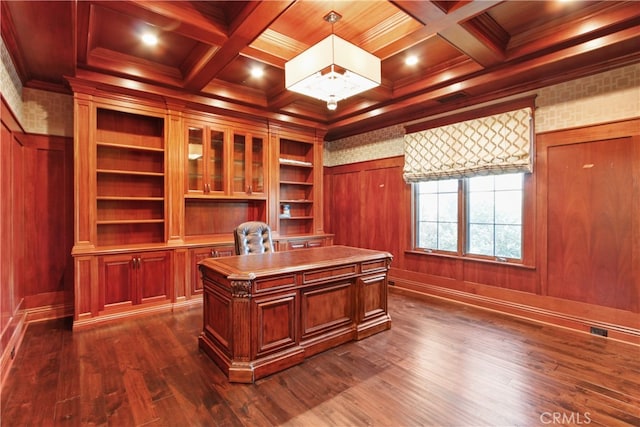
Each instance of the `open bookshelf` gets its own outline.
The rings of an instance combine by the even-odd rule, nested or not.
[[[279,165],[279,230],[281,235],[311,234],[314,230],[314,169],[315,165],[314,158],[314,144],[310,142],[281,138],[279,144],[280,149],[278,161]]]
[[[164,122],[162,118],[145,116],[107,109],[97,108],[96,146],[96,208],[97,246],[107,246],[165,242],[165,164],[164,141]]]

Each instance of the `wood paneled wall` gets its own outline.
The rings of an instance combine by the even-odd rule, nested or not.
[[[325,169],[324,193],[325,201],[325,227],[335,233],[334,245],[348,245],[372,249],[388,251],[394,256],[394,266],[408,243],[406,230],[410,230],[407,214],[410,203],[410,187],[402,179],[403,157],[353,164]]]
[[[2,178],[0,186],[0,306],[1,345],[0,350],[0,376],[4,378],[28,320],[71,315],[73,307],[73,266],[71,256],[73,240],[73,150],[71,138],[25,134],[3,101],[0,146],[0,174]]]
[[[417,292],[430,294],[588,332],[592,326],[608,330],[610,337],[640,344],[640,119],[626,121],[537,135],[535,169],[529,189],[536,194],[526,208],[530,214],[530,235],[532,254],[525,267],[414,252],[410,251],[412,214],[411,187],[402,180],[403,157],[399,157],[325,168],[326,231],[335,234],[334,243],[391,251],[394,256],[390,277],[396,286]]]
[[[24,269],[24,287],[25,309],[32,311],[37,308],[54,309],[61,314],[72,315],[73,305],[73,263],[71,255],[73,240],[73,139],[54,136],[36,135],[25,135],[21,138],[24,143],[24,161],[25,167],[21,177],[25,204],[24,219],[29,226],[25,229],[25,238],[24,259],[29,268]],[[36,314],[31,312],[30,318]],[[44,312],[43,316],[51,316]]]
[[[21,188],[17,184],[15,179],[21,176],[24,165],[22,144],[13,134],[13,129],[18,128],[17,122],[7,122],[12,116],[5,107],[3,101],[0,141],[0,299],[0,381],[4,378],[19,342],[25,326],[25,317],[21,308],[24,292],[21,286],[24,260],[22,255],[24,246],[24,206]]]

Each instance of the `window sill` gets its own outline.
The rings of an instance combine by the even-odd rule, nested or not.
[[[518,268],[530,270],[535,270],[536,266],[516,262],[514,261],[501,261],[494,259],[488,259],[476,257],[460,255],[454,255],[435,252],[428,252],[428,251],[412,249],[413,250],[405,250],[405,254],[419,255],[424,256],[431,256],[435,257],[452,259],[467,262],[475,262]]]

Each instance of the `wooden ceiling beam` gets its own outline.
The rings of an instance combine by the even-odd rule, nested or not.
[[[585,6],[591,9],[591,13],[581,19],[570,19],[564,23],[551,22],[546,24],[544,28],[532,29],[512,38],[509,43],[507,60],[532,54],[551,48],[561,42],[565,43],[572,40],[577,40],[587,37],[591,37],[601,31],[610,32],[612,28],[618,28],[631,27],[640,25],[640,8],[637,4],[628,2],[623,4],[615,2],[606,2]]]
[[[87,59],[87,64],[90,68],[99,66],[114,74],[125,74],[130,77],[154,82],[159,84],[168,85],[179,87],[182,80],[181,72],[175,68],[162,65],[102,48],[92,49]],[[122,64],[127,64],[126,73],[122,71]]]
[[[199,91],[215,78],[221,70],[233,60],[279,16],[295,1],[266,1],[264,2],[252,2],[252,9],[246,13],[242,13],[231,26],[227,42],[207,61],[199,67],[192,69],[185,79],[185,89]]]
[[[433,36],[441,33],[451,28],[458,27],[462,23],[481,14],[502,2],[497,0],[473,1],[462,4],[458,4],[450,9],[448,13],[444,11],[436,2],[428,1],[399,0],[391,2],[405,12],[424,24],[422,28],[393,43],[386,46],[375,53],[380,59],[385,59],[396,54]],[[465,54],[464,45],[458,49]],[[454,41],[460,37],[458,34],[456,37],[451,36]],[[485,55],[488,53],[483,49]],[[465,30],[455,30],[458,31],[467,31]]]
[[[207,44],[221,46],[227,39],[229,23],[223,21],[222,18],[204,14],[196,9],[192,2],[184,1],[175,2],[159,1],[94,1],[92,4],[119,12],[127,15],[134,16],[159,28],[167,31],[171,31],[184,36]]]
[[[239,53],[247,58],[251,58],[264,64],[284,70],[284,68],[286,61],[282,58],[264,51],[248,46]]]

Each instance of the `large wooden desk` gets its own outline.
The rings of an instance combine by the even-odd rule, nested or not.
[[[361,339],[391,327],[391,319],[387,310],[387,273],[392,257],[390,253],[342,246],[331,246],[291,251],[204,259],[199,265],[204,285],[203,330],[199,338],[199,345],[221,368],[232,382],[251,383],[257,379],[300,363],[307,357],[349,341]]]

